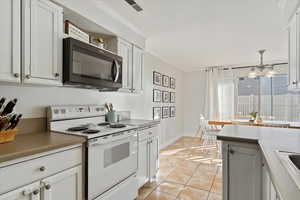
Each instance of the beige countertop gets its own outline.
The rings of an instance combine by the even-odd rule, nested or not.
[[[53,150],[65,147],[84,143],[86,138],[74,136],[61,134],[51,132],[44,132],[46,133],[24,134],[17,135],[15,141],[7,143],[0,144],[0,163],[24,157]]]
[[[283,200],[299,200],[300,194],[300,189],[299,189],[282,164],[276,152],[278,150],[290,152],[300,153],[300,130],[296,129],[275,128],[263,127],[237,126],[226,126],[219,134],[217,138],[220,140],[253,143],[257,143],[260,147],[270,170],[270,175],[275,187],[279,193]]]

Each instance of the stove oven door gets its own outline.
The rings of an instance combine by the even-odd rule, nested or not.
[[[132,175],[137,171],[137,131],[131,131],[127,132],[117,133],[112,135],[94,139],[89,140],[88,145],[88,200],[94,199],[105,192],[109,190]]]

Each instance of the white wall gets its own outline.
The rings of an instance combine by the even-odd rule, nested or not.
[[[197,71],[193,72],[185,72],[184,75],[184,94],[183,92],[184,98],[184,135],[190,136],[194,136],[196,133],[199,125],[200,115],[204,113],[205,111],[205,106],[204,108],[205,101],[206,79],[205,72]]]
[[[16,108],[16,111],[23,114],[25,118],[37,118],[46,116],[45,107],[50,105],[77,104],[103,104],[106,102],[112,102],[117,110],[128,110],[132,111],[132,117],[142,119],[152,119],[152,106],[154,105],[152,102],[152,91],[153,87],[152,82],[152,74],[153,70],[175,77],[177,82],[176,94],[177,94],[176,104],[177,108],[177,117],[175,118],[162,120],[162,130],[166,135],[162,135],[163,143],[167,142],[183,134],[183,102],[182,97],[183,89],[183,72],[171,66],[150,54],[146,53],[145,57],[144,78],[144,92],[141,94],[132,94],[116,92],[99,92],[95,90],[79,89],[75,88],[55,87],[23,86],[7,86],[0,82],[0,96],[4,96],[9,99],[18,98],[19,101]]]

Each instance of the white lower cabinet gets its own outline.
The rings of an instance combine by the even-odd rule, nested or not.
[[[40,156],[36,155],[35,158],[30,158],[26,161],[19,162],[0,168],[0,173],[1,177],[10,177],[9,185],[4,182],[6,181],[0,181],[0,200],[83,200],[82,167],[82,146],[56,153],[49,152],[49,155],[42,155]],[[22,178],[19,174],[20,170],[25,173]],[[31,177],[31,179],[23,178],[25,177]],[[16,169],[20,169],[17,172]],[[47,173],[51,171],[51,174]]]
[[[223,142],[222,148],[223,160],[223,176],[224,182],[223,189],[224,187],[223,196],[223,200],[257,200],[261,199],[261,172],[262,168],[261,153],[258,145],[253,144],[239,143]]]
[[[148,154],[149,150],[148,139],[142,140],[144,141],[139,142],[138,160],[138,171],[137,175],[139,184],[139,188],[140,187],[146,183],[149,179],[149,161]]]
[[[139,160],[138,165],[137,180],[138,178],[138,186],[141,187],[155,177],[157,173],[159,165],[159,139],[157,130],[158,126],[150,128],[144,129],[139,131],[139,150],[138,155],[139,153],[138,160]]]
[[[40,182],[36,182],[31,184],[20,188],[7,193],[0,196],[0,200],[40,200]]]
[[[82,166],[78,166],[71,169],[64,171],[41,181],[41,194],[42,200],[81,200],[83,196],[82,193]]]
[[[158,140],[159,140],[157,136],[154,136],[149,142],[149,155],[150,153],[149,160],[149,170],[150,178],[155,177],[158,171],[159,159],[159,144]]]
[[[262,200],[280,200],[280,198],[276,191],[276,190],[272,182],[269,171],[268,167],[265,160],[263,159],[262,176]]]
[[[232,142],[222,141],[223,173],[223,200],[280,200],[280,197],[277,192],[272,182],[268,167],[266,162],[258,145],[254,144],[236,142]]]

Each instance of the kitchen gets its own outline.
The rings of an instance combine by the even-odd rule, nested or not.
[[[280,151],[299,152],[298,142],[298,102],[292,98],[282,107],[278,106],[277,93],[291,95],[282,87],[269,98],[267,88],[276,86],[276,79],[255,79],[263,73],[278,73],[278,85],[289,77],[290,90],[294,91],[292,95],[298,95],[298,20],[296,12],[299,1],[266,1],[256,8],[259,1],[238,3],[234,0],[227,4],[214,2],[208,3],[194,1],[189,5],[177,2],[115,1],[93,0],[86,2],[79,0],[4,0],[0,9],[2,31],[0,41],[1,45],[0,96],[6,98],[1,110],[1,122],[10,119],[0,129],[4,144],[0,144],[0,200],[17,199],[89,199],[105,200],[132,199],[231,199],[241,199],[241,194],[248,194],[242,199],[296,199],[300,193],[296,180],[290,178],[288,167],[272,168],[270,161],[280,166],[290,160],[282,161],[273,154],[273,148]],[[242,153],[235,162],[239,162],[244,154],[254,153],[261,162],[256,161],[247,176],[225,173],[230,151],[240,152],[236,146],[242,147]],[[264,176],[269,178],[265,185],[272,183],[275,197],[265,197],[256,179],[249,184],[241,184],[243,180],[262,175],[254,174],[262,163],[266,166]],[[278,132],[278,138],[282,138],[282,134],[289,135],[289,148],[277,141],[269,145],[268,138],[272,137],[272,132]],[[237,73],[242,91],[237,97],[229,80],[236,80]],[[218,136],[206,134],[206,127],[214,127]],[[254,83],[247,79],[253,68],[256,74]],[[246,87],[257,87],[257,82],[261,82],[261,93]],[[243,167],[236,167],[230,173],[238,172],[244,174]],[[244,8],[251,10],[253,14],[243,15]],[[210,87],[216,77],[221,84]],[[244,37],[249,38],[250,43],[244,48]],[[217,91],[218,86],[225,100],[220,102],[220,95]],[[251,121],[249,114],[252,110],[257,112]],[[245,162],[247,166],[253,160],[251,155]],[[233,45],[231,55],[225,52]],[[262,54],[255,53],[261,49],[267,49]],[[243,14],[241,19],[230,17]],[[251,128],[255,135],[247,134]],[[289,187],[279,183],[282,179]],[[208,41],[197,39],[200,35]],[[9,101],[16,106],[7,106]],[[259,135],[265,130],[266,136]],[[289,36],[285,28],[288,24]],[[155,15],[158,21],[152,21]],[[262,26],[270,21],[269,26]],[[11,139],[5,136],[11,134]],[[266,7],[268,11],[263,15]],[[216,141],[216,137],[223,142]]]

